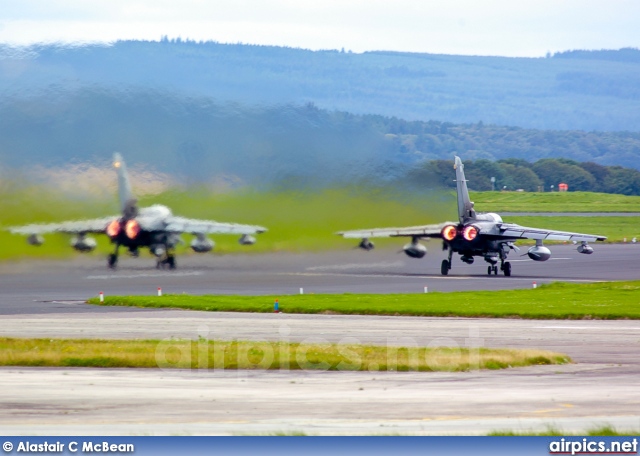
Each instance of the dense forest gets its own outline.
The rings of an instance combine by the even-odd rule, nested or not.
[[[573,160],[563,159],[542,159],[532,163],[522,159],[503,159],[495,162],[481,159],[474,161],[465,161],[464,166],[469,188],[478,191],[500,190],[513,191],[558,191],[560,183],[568,184],[568,191],[586,191],[632,195],[640,195],[640,171],[618,166],[604,166],[591,162],[580,163]],[[415,184],[429,182],[435,187],[448,187],[455,188],[455,182],[451,179],[453,160],[433,160],[414,166],[407,174]],[[493,176],[494,182],[490,181]]]
[[[479,123],[533,129],[619,131],[638,131],[640,123],[640,50],[624,49],[613,51],[574,51],[550,55],[546,58],[516,58],[442,55],[393,52],[352,53],[344,50],[314,51],[281,47],[163,39],[159,42],[123,41],[107,45],[72,46],[40,45],[22,48],[0,45],[0,96],[17,95],[32,96],[54,88],[63,92],[85,88],[122,91],[145,89],[189,97],[207,97],[218,103],[233,102],[256,106],[303,105],[310,102],[323,109],[424,121],[436,120],[461,124]]]
[[[536,59],[377,52],[357,54],[342,50],[314,51],[278,47],[162,39],[158,42],[124,41],[112,44],[68,47],[45,45],[18,48],[0,44],[0,176],[37,167],[52,168],[78,164],[108,165],[112,153],[119,150],[130,163],[175,176],[179,182],[195,183],[226,182],[231,186],[310,186],[369,180],[381,182],[429,182],[451,175],[437,170],[456,154],[462,157],[474,179],[474,189],[488,189],[487,178],[496,176],[496,186],[532,190],[565,181],[573,189],[638,194],[637,172],[640,167],[640,51],[632,48],[613,51],[570,51]]]
[[[38,95],[4,97],[0,109],[0,168],[56,167],[74,163],[93,163],[107,165],[114,150],[123,153],[129,163],[140,164],[178,177],[182,181],[203,183],[223,179],[238,185],[269,185],[280,182],[322,185],[367,178],[392,182],[416,167],[433,160],[451,159],[455,153],[474,165],[498,160],[524,167],[524,162],[539,162],[531,167],[546,187],[559,182],[550,171],[562,168],[554,165],[548,170],[542,168],[543,159],[565,159],[570,166],[577,166],[574,162],[594,162],[586,171],[596,177],[595,182],[587,176],[585,182],[564,177],[572,190],[587,189],[634,194],[636,190],[625,189],[609,181],[617,178],[617,170],[606,180],[598,166],[622,166],[638,168],[640,153],[640,133],[620,132],[548,131],[481,124],[456,124],[438,121],[408,121],[393,117],[354,114],[323,110],[311,103],[300,105],[247,106],[236,103],[216,103],[205,97],[186,97],[146,90],[113,91],[83,88],[74,91],[51,89]],[[496,170],[493,176],[510,188],[514,185],[502,179]],[[540,184],[535,182],[521,188],[534,189]]]

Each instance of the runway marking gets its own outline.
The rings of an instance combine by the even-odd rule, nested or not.
[[[508,260],[511,262],[528,262],[533,261],[535,260],[527,259],[517,259],[515,260]],[[572,258],[568,258],[551,258],[548,260],[572,260]]]
[[[633,330],[640,331],[640,327],[611,327],[607,326],[603,327],[595,326],[536,326],[532,329],[558,329],[567,330],[571,329],[580,330]]]
[[[343,270],[360,268],[397,267],[402,267],[406,264],[402,261],[397,261],[395,262],[390,262],[368,263],[356,263],[335,265],[307,267],[306,270],[309,271],[340,270]]]
[[[121,275],[111,274],[113,275],[103,275],[87,276],[86,279],[91,280],[97,280],[120,279],[130,279],[150,277],[165,277],[188,276],[198,276],[204,274],[199,271],[193,271],[191,272],[167,272],[131,274]]]
[[[410,275],[388,274],[348,274],[325,272],[316,273],[312,272],[292,272],[290,273],[274,273],[277,275],[302,276],[327,276],[350,277],[375,278],[399,278],[418,279],[422,280],[426,279],[451,280],[495,280],[518,281],[524,281],[531,282],[532,278],[503,277],[473,276],[450,276],[428,275]],[[569,282],[588,283],[592,283],[605,282],[600,280],[582,279],[570,279],[550,277],[536,277],[535,280],[543,280]]]

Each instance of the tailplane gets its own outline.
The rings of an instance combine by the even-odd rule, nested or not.
[[[464,166],[461,160],[458,156],[455,156],[454,168],[456,172],[457,201],[458,205],[458,210],[460,223],[465,223],[466,220],[475,219],[476,214],[473,206],[475,205],[471,201],[469,195],[464,172]]]
[[[124,161],[119,153],[114,153],[113,161],[113,165],[116,170],[118,178],[118,193],[121,211],[125,219],[134,218],[138,213],[137,202],[132,193],[127,171],[125,162]]]

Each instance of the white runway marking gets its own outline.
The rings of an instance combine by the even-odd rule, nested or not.
[[[406,264],[400,260],[395,262],[389,262],[367,263],[358,263],[322,266],[307,267],[306,270],[309,271],[342,270],[354,269],[363,268],[379,268],[402,267]]]
[[[190,272],[172,272],[144,273],[134,274],[118,275],[114,274],[108,275],[103,275],[87,276],[86,279],[91,280],[125,279],[145,278],[152,277],[165,277],[188,276],[198,276],[204,274],[199,271],[192,271]]]
[[[276,273],[276,275],[305,276],[328,276],[374,278],[397,278],[420,279],[420,280],[429,279],[460,280],[495,280],[524,281],[531,282],[533,278],[502,277],[486,276],[449,276],[427,275],[411,275],[389,274],[348,274],[325,272],[320,272],[316,273],[310,272],[303,272],[299,273]],[[605,281],[585,279],[568,279],[564,278],[560,279],[552,277],[537,277],[536,280],[544,280],[568,282],[593,283]]]
[[[627,330],[640,331],[640,327],[619,327],[601,326],[603,327],[597,326],[535,326],[534,329],[550,329],[573,330],[619,330],[617,331],[623,330]]]
[[[529,259],[517,259],[515,260],[508,260],[511,262],[530,262],[534,260]],[[573,258],[551,258],[548,260],[570,260]]]

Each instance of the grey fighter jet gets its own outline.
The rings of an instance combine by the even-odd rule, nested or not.
[[[176,265],[174,251],[177,244],[181,242],[180,234],[188,233],[196,236],[190,245],[195,252],[202,253],[211,251],[215,243],[205,235],[210,234],[241,234],[239,241],[241,245],[250,245],[255,243],[255,234],[265,232],[266,228],[259,226],[225,223],[213,221],[190,219],[174,216],[168,207],[161,205],[139,208],[132,194],[126,166],[120,154],[115,153],[113,165],[117,172],[119,200],[121,209],[121,215],[97,219],[46,224],[35,224],[9,228],[10,232],[27,236],[27,242],[32,245],[41,245],[44,241],[42,235],[53,232],[73,234],[71,245],[76,251],[87,252],[96,248],[96,241],[88,234],[106,234],[115,246],[114,251],[108,257],[108,267],[116,268],[120,246],[126,247],[132,256],[138,256],[140,247],[146,247],[157,257],[157,267],[175,269]]]
[[[499,215],[494,213],[475,213],[474,203],[470,201],[462,161],[456,155],[454,166],[456,174],[458,212],[459,216],[458,222],[446,222],[439,224],[398,228],[382,228],[348,231],[337,233],[346,238],[360,238],[359,247],[369,251],[375,247],[369,239],[375,237],[408,237],[412,240],[402,248],[408,256],[414,258],[423,258],[427,252],[427,248],[419,242],[421,239],[436,238],[443,240],[443,249],[448,250],[448,259],[443,260],[441,266],[441,275],[447,275],[451,269],[453,253],[459,253],[463,262],[473,264],[475,256],[482,257],[488,264],[487,273],[497,275],[499,262],[501,271],[507,276],[511,276],[512,270],[511,263],[506,260],[511,250],[520,251],[514,244],[518,239],[535,239],[536,245],[529,248],[526,254],[534,261],[547,261],[551,256],[550,250],[542,244],[544,240],[557,241],[573,241],[578,244],[577,251],[584,254],[593,254],[593,249],[588,242],[606,240],[603,236],[525,227],[512,223],[505,223]]]

